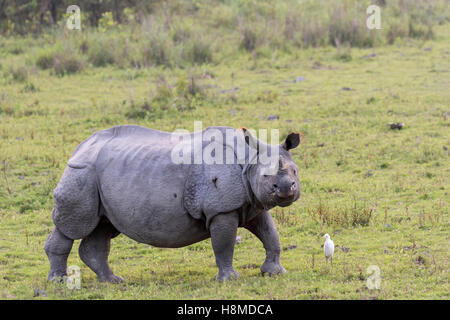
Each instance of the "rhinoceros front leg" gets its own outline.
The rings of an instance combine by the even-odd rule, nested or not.
[[[279,238],[274,221],[273,221],[272,217],[268,211],[264,211],[246,224],[245,228],[247,229],[257,236],[261,241],[266,251],[266,259],[260,269],[263,275],[267,273],[270,276],[276,274],[281,274],[286,272],[286,271],[280,262],[280,254],[281,250]]]
[[[219,272],[217,278],[220,281],[227,281],[234,277],[239,277],[239,274],[234,269],[232,264],[233,262],[233,258],[234,248],[237,231],[239,220],[238,214],[234,212],[230,212],[232,213],[220,214],[214,217],[210,225],[211,240]]]

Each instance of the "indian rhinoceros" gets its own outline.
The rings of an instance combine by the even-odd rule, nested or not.
[[[300,190],[297,169],[289,150],[298,146],[300,138],[299,133],[292,133],[279,145],[264,144],[244,128],[212,127],[192,133],[185,133],[184,138],[200,139],[200,151],[205,151],[209,144],[201,138],[213,132],[225,135],[231,131],[236,133],[232,144],[243,139],[245,156],[238,159],[235,146],[224,142],[219,147],[231,152],[232,161],[208,163],[203,162],[179,163],[173,159],[173,151],[178,142],[173,139],[173,134],[138,126],[124,125],[96,132],[78,146],[72,155],[54,192],[54,206],[52,218],[55,225],[44,246],[50,262],[49,280],[63,279],[66,275],[67,261],[74,240],[82,239],[79,248],[79,255],[82,261],[97,274],[99,280],[114,283],[124,280],[113,273],[108,263],[111,239],[122,233],[138,242],[158,247],[174,248],[186,246],[210,238],[219,272],[216,278],[220,281],[239,276],[233,267],[233,254],[238,226],[246,228],[259,238],[266,251],[266,259],[260,269],[262,273],[271,275],[286,272],[280,262],[280,242],[274,222],[268,210],[276,206],[288,206],[299,198]],[[273,163],[261,162],[258,157],[262,150],[278,156],[276,170],[269,174],[268,167]],[[250,156],[255,149],[256,157]]]

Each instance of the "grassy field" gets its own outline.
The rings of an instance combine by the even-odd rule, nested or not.
[[[287,50],[263,49],[249,52],[243,49],[219,58],[213,53],[210,61],[188,66],[130,68],[107,63],[97,67],[86,61],[81,72],[58,72],[58,67],[41,68],[35,63],[50,46],[41,39],[23,38],[1,38],[0,58],[0,298],[5,299],[448,299],[450,290],[448,268],[449,257],[450,95],[450,23],[434,26],[432,39],[407,38],[369,48],[321,46]],[[68,264],[81,267],[82,289],[70,290],[64,284],[47,283],[48,261],[42,246],[53,227],[51,216],[54,189],[72,152],[79,143],[97,130],[121,124],[135,124],[167,131],[183,128],[193,130],[194,120],[202,120],[204,128],[211,125],[271,129],[280,129],[280,137],[294,130],[303,134],[302,144],[292,152],[299,169],[302,196],[293,206],[271,210],[279,230],[282,247],[281,261],[288,273],[274,277],[262,277],[259,268],[265,257],[262,243],[244,229],[237,230],[243,241],[235,246],[234,266],[242,277],[227,283],[218,283],[212,279],[218,273],[209,239],[181,249],[160,249],[137,243],[122,235],[112,241],[110,264],[115,273],[125,278],[127,282],[117,285],[98,283],[95,274],[82,263],[77,254],[79,241],[75,242]],[[332,272],[326,266],[321,247],[323,233],[329,233],[337,246]],[[377,265],[381,271],[381,289],[369,290],[366,285],[369,265]],[[389,122],[404,122],[403,130],[391,130]],[[37,287],[48,295],[33,297]]]

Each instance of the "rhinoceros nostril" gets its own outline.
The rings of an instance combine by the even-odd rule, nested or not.
[[[277,184],[273,184],[273,188],[277,189],[278,187],[278,185]]]

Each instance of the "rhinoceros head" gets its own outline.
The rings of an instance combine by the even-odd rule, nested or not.
[[[287,136],[283,143],[279,145],[268,145],[263,143],[255,138],[247,131],[244,129],[247,144],[251,147],[257,149],[258,161],[254,164],[248,165],[246,172],[247,178],[253,193],[257,200],[267,209],[277,206],[283,207],[288,206],[298,199],[300,195],[300,185],[298,177],[298,167],[294,162],[291,154],[289,150],[297,147],[300,142],[300,137],[299,133],[292,133]],[[271,161],[261,161],[262,157],[260,157],[265,151],[265,154],[275,155],[275,158],[271,157]]]

